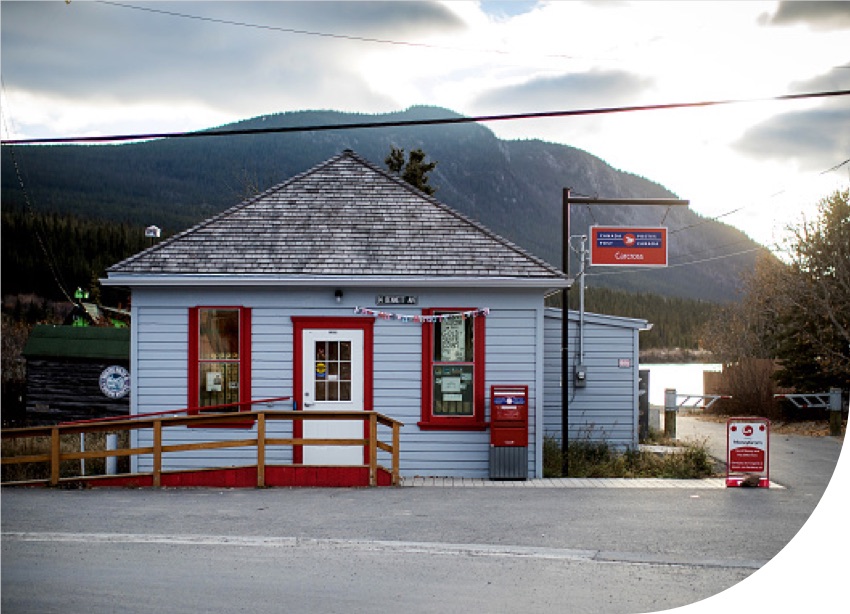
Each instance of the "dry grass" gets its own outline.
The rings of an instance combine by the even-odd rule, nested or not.
[[[771,420],[771,433],[786,435],[786,434],[819,437],[830,436],[829,420],[784,421],[776,420]],[[721,415],[713,413],[705,413],[703,414],[691,414],[697,416],[701,420],[718,423],[724,423],[732,416]],[[847,428],[847,420],[842,420],[842,435],[839,437],[842,441]]]
[[[821,437],[830,435],[830,429],[828,421],[803,421],[799,422],[771,422],[771,431],[776,434],[791,434],[809,436]],[[847,421],[845,419],[842,424],[842,434],[839,438],[843,440],[847,425]]]
[[[26,438],[4,439],[2,445],[2,458],[50,454],[50,437],[28,437]],[[2,465],[2,482],[12,482],[50,479],[50,462],[42,462],[8,465]],[[102,451],[106,449],[106,433],[90,433],[85,435],[85,451]],[[60,436],[60,452],[65,453],[80,452],[80,436],[76,434]],[[78,459],[70,461],[62,461],[60,465],[60,477],[77,477],[81,475],[81,463]],[[105,475],[105,459],[85,459],[85,475]],[[119,473],[129,472],[129,458],[117,458],[117,469]],[[118,438],[118,448],[129,448],[129,433],[121,432]]]
[[[689,479],[711,477],[717,475],[712,459],[703,442],[675,442],[682,449],[675,454],[656,454],[652,452],[632,449],[619,451],[604,443],[583,440],[568,443],[567,456],[570,477],[607,478],[666,478]],[[546,437],[544,441],[544,477],[562,477],[562,451],[556,440]],[[663,445],[663,437],[658,444]]]

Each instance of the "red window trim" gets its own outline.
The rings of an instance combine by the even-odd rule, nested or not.
[[[293,396],[297,410],[302,411],[303,389],[303,331],[310,329],[329,329],[362,330],[364,335],[363,375],[364,379],[364,410],[374,410],[374,394],[374,319],[357,317],[313,316],[290,316],[293,323]],[[293,464],[303,464],[303,446],[296,444],[293,448]],[[301,420],[295,420],[293,426],[293,438],[297,439],[303,437],[303,424]],[[364,420],[364,438],[368,438],[368,422]],[[364,448],[364,464],[368,464],[368,449]]]
[[[421,430],[486,430],[488,426],[485,419],[485,338],[486,332],[485,317],[474,317],[473,332],[473,363],[474,367],[473,386],[473,415],[461,417],[453,416],[433,416],[433,358],[434,354],[433,341],[434,332],[433,323],[422,323],[422,392],[421,421],[417,423]],[[433,308],[423,309],[422,315],[433,315],[438,312],[473,311],[474,308],[451,307],[453,308]]]
[[[188,386],[187,415],[197,415],[203,412],[203,408],[199,407],[199,311],[204,310],[210,310],[214,309],[239,311],[240,332],[239,349],[240,354],[239,379],[239,412],[251,412],[251,347],[252,343],[251,326],[251,308],[242,306],[226,306],[202,305],[189,308],[188,321],[189,330],[188,341]],[[238,421],[191,425],[191,427],[206,428],[252,428],[254,421],[243,419]]]

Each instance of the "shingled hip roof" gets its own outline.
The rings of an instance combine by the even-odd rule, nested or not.
[[[309,170],[109,268],[104,283],[115,285],[234,283],[312,284],[343,280],[349,283],[423,283],[505,285],[565,287],[570,283],[561,271],[348,150]]]

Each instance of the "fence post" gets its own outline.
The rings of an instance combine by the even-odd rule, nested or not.
[[[841,402],[842,396],[841,389],[837,388],[830,388],[829,395],[829,414],[830,436],[840,436],[841,434],[842,419]]]
[[[80,441],[80,452],[83,453],[85,452],[85,432],[81,432],[79,435]],[[84,477],[86,474],[85,459],[81,457],[80,462],[80,475]]]
[[[50,484],[54,486],[58,485],[60,474],[60,436],[58,428],[55,427],[51,429],[51,449]]]
[[[265,488],[265,446],[266,430],[265,413],[262,412],[257,415],[257,488]]]
[[[371,412],[369,416],[369,486],[377,486],[377,414]]]
[[[676,389],[665,389],[665,436],[674,439],[676,438],[676,428],[677,412],[676,393]]]
[[[392,444],[393,448],[392,457],[392,475],[393,485],[396,486],[400,484],[400,427],[398,423],[394,421],[393,424]]]
[[[153,468],[152,477],[153,487],[160,487],[161,483],[162,449],[162,420],[155,420],[153,424]]]
[[[106,467],[105,471],[107,475],[113,475],[117,474],[117,457],[113,456],[108,456],[105,460]],[[106,451],[117,451],[118,433],[106,433]]]

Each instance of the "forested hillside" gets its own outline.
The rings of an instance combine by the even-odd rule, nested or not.
[[[438,164],[431,176],[437,198],[550,262],[561,263],[561,192],[566,186],[578,193],[603,197],[675,197],[658,183],[615,169],[589,153],[566,146],[538,141],[503,141],[485,127],[477,124],[448,125],[175,139],[117,145],[14,147],[14,153],[33,207],[40,212],[71,213],[84,219],[105,220],[142,227],[153,223],[173,233],[241,201],[246,196],[284,181],[349,147],[380,166],[392,147],[423,149]],[[670,261],[682,266],[594,278],[595,285],[712,301],[734,301],[742,273],[753,269],[754,254],[722,259],[716,257],[756,246],[742,233],[726,225],[704,219],[684,208],[584,206],[572,210],[573,233],[584,234],[590,224],[655,226],[663,220],[670,229]],[[254,118],[223,128],[255,128],[271,126],[307,126],[449,117],[455,114],[443,108],[415,107],[404,112],[375,116],[320,111],[305,111]],[[2,149],[2,206],[23,208],[23,197],[8,147]]]
[[[644,319],[653,325],[652,330],[641,332],[640,337],[641,350],[668,348],[696,349],[700,347],[699,333],[704,326],[718,311],[719,305],[711,302],[641,293],[630,293],[614,289],[590,287],[586,289],[585,302],[585,309],[589,312]],[[579,295],[578,288],[574,288],[569,294],[569,308],[575,310],[579,309]]]
[[[147,247],[149,240],[144,237],[144,228],[110,221],[89,219],[57,214],[30,214],[4,203],[2,214],[2,279],[3,295],[33,294],[48,300],[67,300],[60,288],[72,295],[76,288],[98,290],[97,279],[104,276],[106,267]],[[113,305],[126,300],[125,294],[104,287],[104,303]]]

